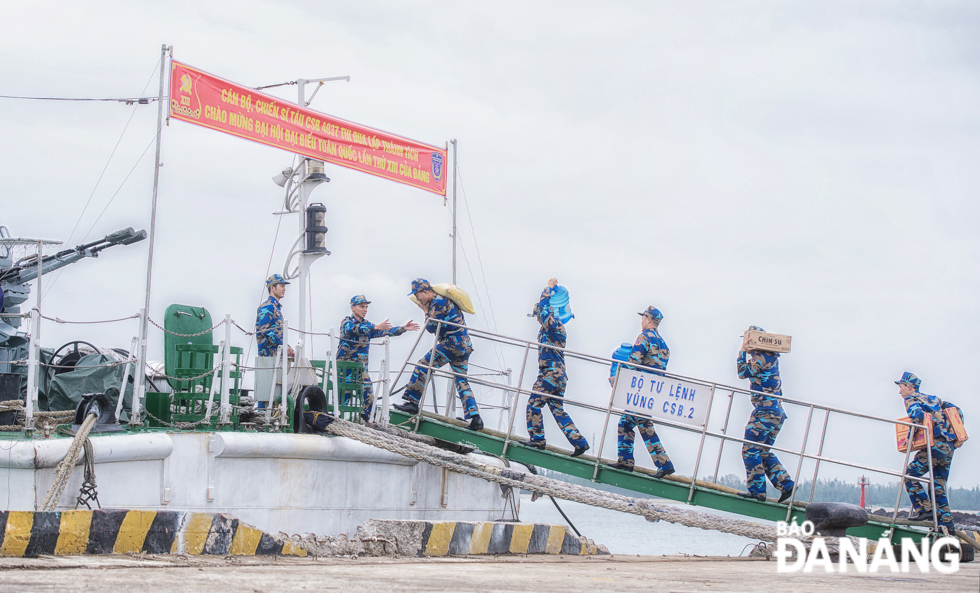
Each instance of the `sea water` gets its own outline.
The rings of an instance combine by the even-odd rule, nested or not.
[[[558,504],[581,534],[599,544],[605,545],[612,554],[667,555],[684,554],[714,556],[733,556],[746,555],[756,541],[745,537],[714,531],[709,531],[661,521],[654,523],[639,516],[568,501],[558,500]],[[532,503],[529,496],[522,496],[520,504],[520,518],[522,522],[566,525],[565,521],[550,499],[543,497]],[[742,516],[698,507],[693,510],[734,518],[746,519]],[[666,504],[674,504],[669,501],[662,501]],[[752,519],[764,523],[770,522]]]

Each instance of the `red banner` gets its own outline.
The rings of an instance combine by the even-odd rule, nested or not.
[[[170,117],[327,162],[358,170],[445,196],[447,151],[439,148],[330,116],[225,80],[176,61],[171,60]]]

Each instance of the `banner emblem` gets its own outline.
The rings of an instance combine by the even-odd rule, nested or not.
[[[438,153],[432,153],[432,171],[435,181],[439,181],[442,179],[443,171],[443,156]]]
[[[200,100],[194,92],[194,81],[189,73],[183,73],[180,77],[179,81],[180,83],[179,92],[175,98],[171,88],[171,112],[176,115],[196,120],[200,118],[201,113]],[[197,99],[197,109],[192,108],[192,96]]]

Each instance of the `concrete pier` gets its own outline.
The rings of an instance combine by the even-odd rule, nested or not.
[[[956,574],[921,573],[827,574],[822,572],[777,574],[775,561],[741,558],[589,556],[464,557],[421,559],[207,557],[113,555],[97,556],[18,558],[0,558],[0,590],[35,591],[130,590],[137,582],[140,589],[161,592],[213,593],[217,591],[262,592],[302,590],[384,591],[388,593],[479,591],[534,591],[538,593],[566,593],[577,590],[597,591],[666,591],[683,592],[706,591],[791,591],[795,593],[838,591],[977,591],[980,586],[980,564],[963,564]]]

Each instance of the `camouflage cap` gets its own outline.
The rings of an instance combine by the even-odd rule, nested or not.
[[[272,274],[266,281],[266,285],[267,289],[271,288],[278,284],[290,284],[282,275],[278,274]]]
[[[372,301],[368,301],[364,295],[356,295],[351,299],[350,304],[352,307],[361,304],[370,304]]]
[[[916,376],[909,372],[904,372],[900,380],[894,382],[897,384],[907,384],[913,387],[917,392],[921,384],[921,380]]]
[[[654,321],[659,323],[663,318],[663,314],[656,308],[652,306],[648,306],[645,311],[638,313],[638,315],[650,317]]]
[[[412,296],[421,291],[428,290],[432,290],[431,284],[426,280],[422,278],[418,278],[413,280],[411,285],[412,287],[411,291],[408,296]]]

